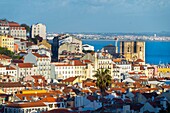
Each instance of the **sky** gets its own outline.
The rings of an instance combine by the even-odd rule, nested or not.
[[[11,21],[15,21],[21,24],[25,23],[31,26],[32,24],[41,23],[45,24],[47,28],[47,32],[94,32],[127,32],[125,33],[153,32],[170,31],[170,0],[0,0],[0,18],[3,19],[5,18]]]

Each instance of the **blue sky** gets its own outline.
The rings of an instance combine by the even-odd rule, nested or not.
[[[40,22],[46,24],[48,32],[153,32],[170,31],[170,0],[0,0],[0,18],[4,18],[15,21],[21,23],[25,23],[29,25]]]

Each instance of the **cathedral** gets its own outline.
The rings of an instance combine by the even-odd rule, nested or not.
[[[136,59],[141,59],[145,61],[145,42],[143,41],[120,41],[120,54],[126,58],[126,60],[133,61],[138,60]]]

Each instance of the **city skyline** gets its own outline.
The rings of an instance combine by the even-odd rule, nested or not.
[[[0,8],[1,18],[5,18],[11,21],[15,21],[21,23],[19,24],[25,23],[30,25],[41,22],[47,26],[47,31],[50,32],[154,32],[169,31],[170,27],[170,1],[166,0],[119,0],[120,1],[112,0],[95,0],[91,1],[85,0],[51,0],[47,1],[45,0],[41,0],[31,1],[33,0],[25,1],[19,0],[15,1],[1,0],[0,3]]]

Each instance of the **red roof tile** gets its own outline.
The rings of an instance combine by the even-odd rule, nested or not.
[[[63,82],[74,82],[72,81],[76,80],[77,77],[70,77],[64,80],[61,81]]]
[[[70,113],[71,111],[65,108],[57,108],[59,109],[54,109],[49,111],[43,112],[41,113]]]
[[[31,63],[18,63],[18,67],[21,68],[32,68],[33,66],[33,64]]]
[[[0,59],[13,59],[8,56],[1,54],[0,55]]]
[[[79,60],[74,60],[71,62],[74,62],[74,66],[86,66],[86,64],[84,64]]]
[[[12,27],[20,27],[20,25],[18,23],[14,22],[8,22],[9,26]]]
[[[41,58],[46,58],[47,57],[48,59],[48,56],[44,55],[41,55],[37,53],[31,53],[35,56]]]
[[[34,107],[44,107],[48,105],[46,105],[42,102],[25,102],[23,103],[11,103],[7,104],[7,107],[17,108],[21,108]]]
[[[15,82],[3,83],[1,81],[0,86],[0,87],[4,87],[2,88],[7,87],[26,87],[23,85],[19,82]]]
[[[145,62],[141,59],[138,59],[134,62]]]

